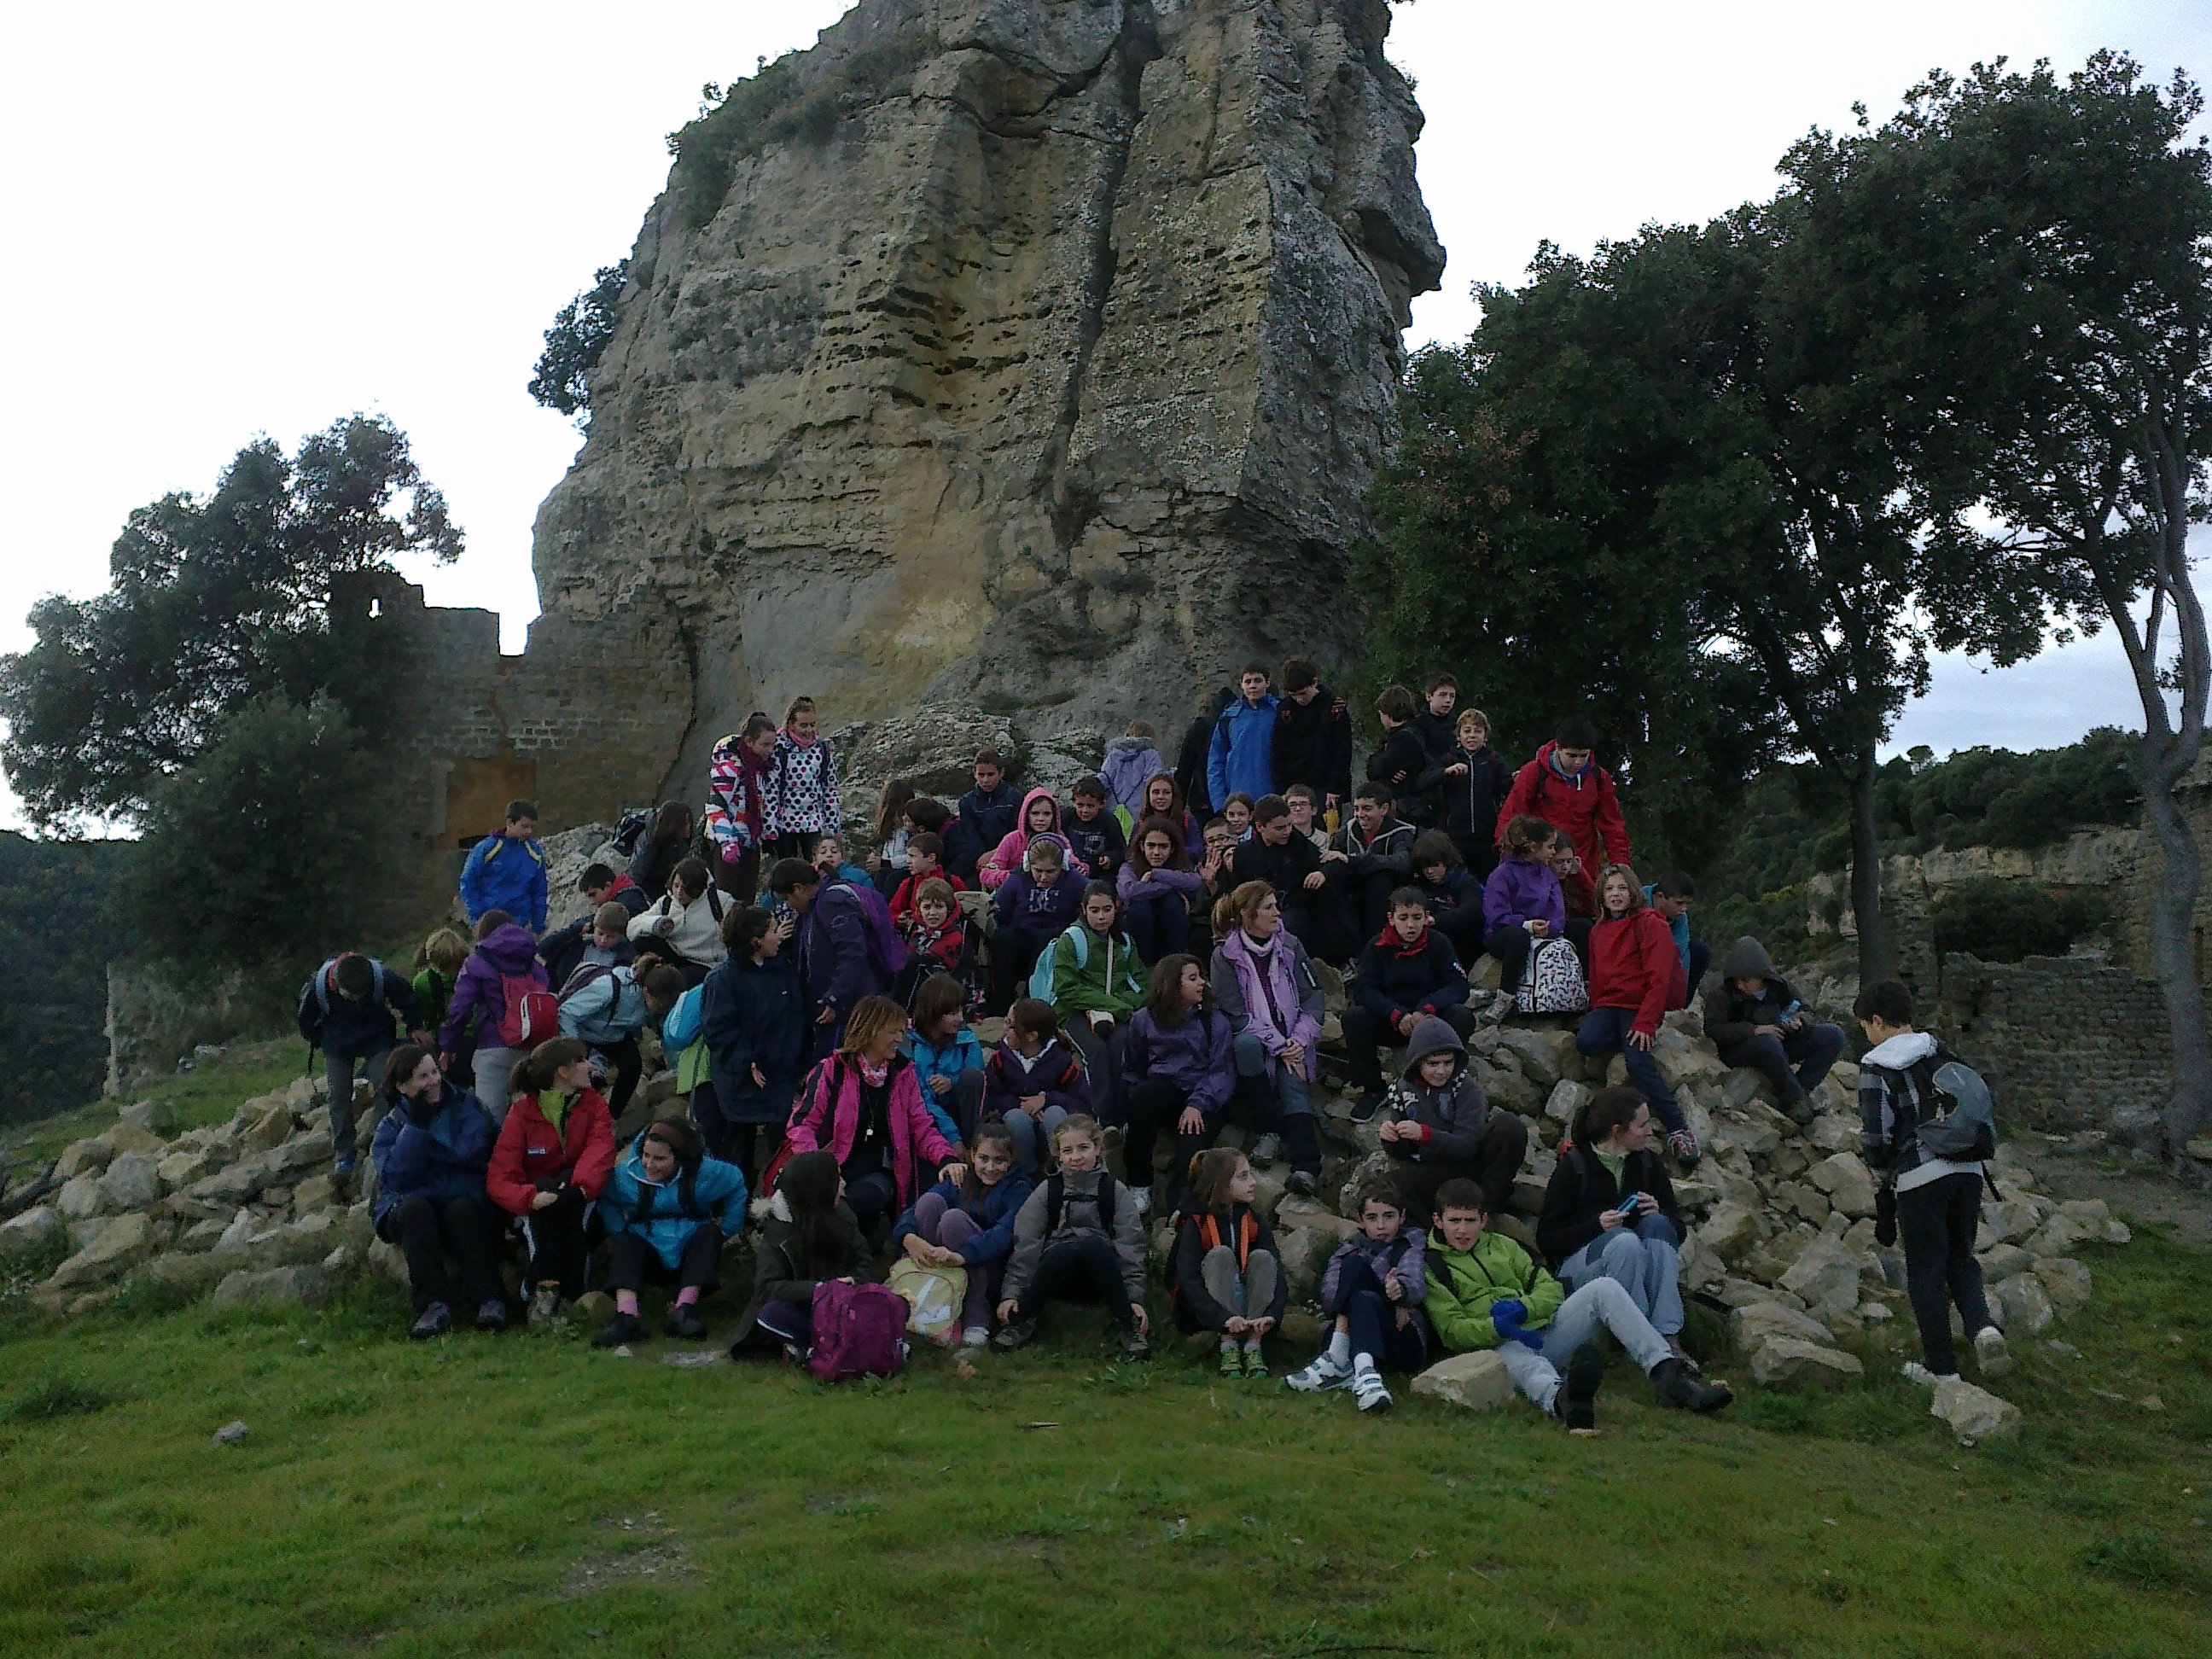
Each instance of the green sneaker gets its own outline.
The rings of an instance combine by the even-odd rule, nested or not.
[[[1224,1378],[1238,1378],[1247,1374],[1241,1350],[1234,1342],[1223,1344],[1219,1349],[1218,1374]]]
[[[1271,1374],[1260,1345],[1254,1344],[1246,1346],[1243,1351],[1243,1376],[1248,1379],[1265,1379]]]

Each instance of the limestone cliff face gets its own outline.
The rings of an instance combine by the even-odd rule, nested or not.
[[[1199,685],[1218,682],[1244,658],[1304,647],[1342,663],[1358,646],[1345,556],[1389,437],[1410,297],[1437,286],[1444,260],[1414,180],[1413,145],[1422,120],[1409,86],[1385,59],[1386,0],[863,0],[817,45],[741,93],[746,123],[701,124],[673,173],[636,242],[617,332],[594,377],[588,442],[538,515],[534,562],[544,611],[530,653],[589,652],[623,699],[626,659],[683,658],[690,707],[663,709],[671,785],[694,785],[708,744],[750,709],[811,692],[828,726],[921,705],[1009,715],[1039,738],[1104,735],[1139,715],[1178,730]]]

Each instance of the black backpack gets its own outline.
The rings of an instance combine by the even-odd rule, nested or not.
[[[1047,1221],[1044,1237],[1048,1240],[1057,1232],[1061,1221],[1066,1187],[1064,1175],[1056,1172],[1046,1182]],[[1102,1229],[1110,1237],[1114,1229],[1115,1209],[1115,1192],[1117,1183],[1109,1173],[1101,1170],[1101,1182],[1097,1200]]]

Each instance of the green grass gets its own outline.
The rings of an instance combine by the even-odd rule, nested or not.
[[[177,1109],[179,1131],[228,1120],[245,1100],[281,1087],[303,1073],[307,1047],[295,1035],[287,1037],[234,1042],[213,1060],[121,1099],[100,1100],[16,1127],[3,1144],[16,1181],[39,1170],[72,1141],[100,1134],[115,1124],[118,1107],[140,1098],[169,1100]]]
[[[2212,1261],[2149,1237],[2096,1255],[2099,1312],[2063,1334],[2094,1353],[2076,1361],[2030,1353],[2002,1389],[2029,1413],[2022,1437],[1969,1452],[1954,1443],[1888,1364],[1864,1388],[1827,1397],[1749,1395],[1718,1419],[1661,1413],[1619,1362],[1601,1399],[1601,1438],[1571,1440],[1522,1406],[1476,1416],[1410,1400],[1383,1421],[1359,1419],[1348,1400],[1223,1382],[1175,1341],[1150,1368],[1115,1364],[1095,1313],[1068,1310],[1031,1350],[958,1370],[934,1352],[899,1382],[826,1389],[769,1363],[690,1370],[594,1352],[573,1333],[404,1342],[403,1297],[379,1284],[324,1311],[189,1309],[47,1325],[18,1309],[0,1328],[0,1650],[21,1654],[766,1655],[1085,1653],[1310,1656],[1352,1653],[1751,1655],[2201,1654],[2212,1646]],[[212,1432],[235,1418],[250,1425],[242,1446],[216,1449]]]

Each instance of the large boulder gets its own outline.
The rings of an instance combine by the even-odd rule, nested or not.
[[[167,1153],[168,1144],[161,1137],[132,1123],[120,1121],[106,1132],[103,1138],[112,1144],[117,1152],[139,1152],[153,1153],[157,1159]]]
[[[1857,1357],[1804,1338],[1776,1334],[1763,1337],[1753,1345],[1747,1358],[1753,1382],[1763,1388],[1836,1386],[1862,1378],[1865,1368]]]
[[[147,1099],[120,1106],[118,1109],[118,1121],[154,1134],[163,1136],[173,1134],[177,1128],[178,1118],[174,1103],[160,1099]]]
[[[1561,1080],[1553,1086],[1544,1107],[1545,1115],[1564,1126],[1571,1126],[1575,1117],[1589,1103],[1592,1092],[1585,1084],[1571,1080]]]
[[[1874,1182],[1863,1160],[1855,1152],[1839,1152],[1811,1165],[1807,1178],[1821,1191],[1837,1211],[1853,1218],[1873,1215],[1876,1205]]]
[[[64,1261],[47,1283],[54,1290],[82,1290],[101,1285],[115,1279],[153,1256],[161,1246],[162,1234],[155,1223],[142,1212],[116,1217],[93,1242]]]
[[[27,1209],[0,1225],[0,1256],[20,1255],[47,1249],[65,1232],[65,1222],[55,1208],[42,1205]]]
[[[2014,1337],[2039,1334],[2053,1322],[2057,1311],[2040,1277],[2025,1273],[2006,1279],[1991,1288],[1992,1314],[2007,1334]]]
[[[1698,1243],[1722,1260],[1732,1263],[1740,1260],[1757,1245],[1762,1234],[1757,1215],[1751,1209],[1739,1203],[1726,1202],[1715,1206],[1695,1231]]]
[[[1782,1337],[1822,1345],[1832,1345],[1835,1338],[1828,1327],[1810,1315],[1772,1300],[1749,1303],[1732,1309],[1729,1316],[1730,1336],[1736,1351],[1747,1356],[1760,1341],[1771,1337]]]
[[[1517,1056],[1525,1076],[1540,1091],[1552,1091],[1567,1074],[1574,1062],[1575,1043],[1571,1032],[1551,1028],[1505,1027],[1498,1030],[1500,1046]]]
[[[1960,1380],[1937,1383],[1930,1413],[1942,1419],[1953,1431],[1961,1443],[1970,1446],[2017,1431],[2023,1419],[2019,1407],[1971,1383]]]
[[[216,1306],[275,1304],[292,1304],[313,1307],[326,1303],[337,1289],[334,1276],[318,1265],[296,1265],[265,1270],[237,1270],[226,1274],[216,1285],[212,1300]]]
[[[102,1173],[88,1171],[65,1181],[56,1197],[55,1206],[64,1221],[72,1222],[84,1220],[113,1211],[117,1206],[105,1188]]]
[[[161,1199],[165,1189],[156,1158],[145,1151],[120,1153],[110,1164],[101,1178],[101,1187],[110,1204],[117,1209],[143,1209]]]
[[[221,1265],[209,1255],[180,1249],[173,1249],[155,1258],[143,1270],[143,1276],[155,1282],[177,1287],[195,1297],[208,1291],[223,1275]]]
[[[1802,1299],[1814,1316],[1831,1320],[1856,1309],[1863,1263],[1838,1240],[1824,1236],[1811,1240],[1779,1280],[1780,1286]]]
[[[1410,1386],[1413,1395],[1468,1409],[1493,1409],[1506,1405],[1513,1398],[1514,1388],[1503,1360],[1495,1352],[1485,1350],[1448,1357],[1416,1375]]]
[[[2059,1317],[2069,1317],[2087,1309],[2092,1297],[2091,1272],[2087,1265],[2073,1258],[2056,1257],[2038,1261],[2033,1270]]]
[[[103,1136],[77,1140],[66,1146],[57,1160],[55,1175],[65,1182],[88,1173],[98,1174],[115,1155],[116,1150],[112,1141]]]

